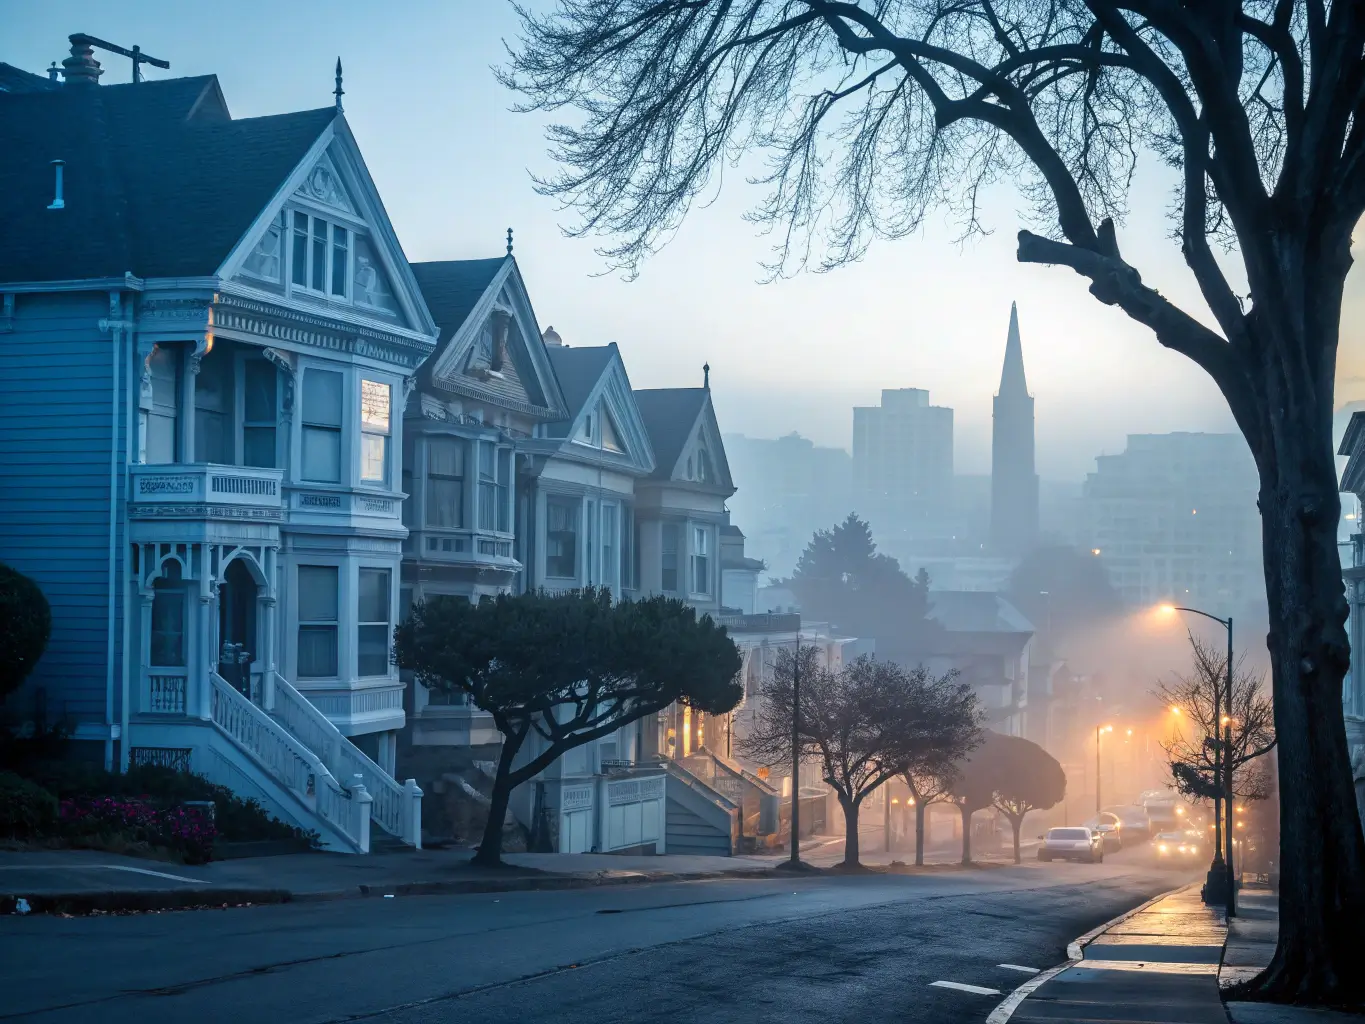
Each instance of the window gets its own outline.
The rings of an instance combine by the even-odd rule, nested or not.
[[[391,403],[391,385],[361,379],[361,481],[385,485],[388,481],[388,458],[390,443]]]
[[[692,592],[702,594],[711,594],[711,589],[709,571],[709,531],[703,527],[694,527],[692,559]]]
[[[596,534],[597,526],[597,503],[593,501],[587,501],[585,506],[586,516],[585,542],[584,546],[585,558],[585,582],[591,586],[601,582],[599,574],[599,553]]]
[[[615,588],[621,586],[618,574],[619,543],[620,539],[617,522],[618,514],[618,506],[611,504],[603,504],[601,510],[602,566],[602,581],[604,585]]]
[[[572,579],[576,577],[577,561],[577,539],[580,502],[575,499],[547,498],[546,506],[547,512],[546,577]]]
[[[638,586],[638,567],[635,548],[635,533],[633,509],[627,505],[622,507],[621,516],[620,548],[621,556],[621,583],[623,588],[632,589]]]
[[[256,467],[276,467],[276,438],[278,373],[275,365],[264,359],[245,360],[243,378],[244,386],[243,425],[243,465]]]
[[[433,438],[428,439],[428,473],[426,481],[426,526],[442,528],[459,528],[463,526],[463,487],[465,442],[455,438]]]
[[[179,353],[177,349],[157,345],[147,361],[150,372],[151,406],[144,414],[143,446],[142,461],[149,463],[173,463],[177,461],[178,412],[180,403]]]
[[[338,567],[299,565],[298,570],[298,621],[297,670],[299,678],[329,678],[338,676],[338,640],[339,572]]]
[[[296,210],[292,215],[291,284],[320,293],[343,297],[347,295],[350,263],[349,254],[353,237],[349,229]]]
[[[624,453],[624,448],[610,416],[604,412],[601,416],[602,446],[606,450],[618,453]]]
[[[159,667],[184,667],[186,663],[185,640],[186,594],[180,582],[178,568],[175,563],[171,563],[169,576],[157,579],[153,584],[154,594],[151,611],[150,664]]]
[[[361,568],[359,572],[357,668],[359,676],[380,676],[388,674],[390,661],[390,571],[386,569]]]
[[[497,502],[496,451],[492,442],[482,441],[478,443],[479,474],[478,479],[478,528],[482,530],[495,530],[497,521]]]
[[[661,589],[666,592],[677,592],[679,588],[679,555],[681,527],[677,524],[664,523],[662,527],[662,569]]]
[[[310,369],[305,372],[303,389],[302,476],[306,480],[337,483],[341,481],[341,435],[343,396],[343,376],[340,372]]]
[[[510,495],[512,475],[512,449],[502,447],[498,452],[497,501],[497,530],[506,534],[511,532],[511,500]]]
[[[231,363],[222,346],[206,354],[195,377],[194,392],[195,416],[194,461],[222,464],[233,464],[231,441],[227,426],[230,407]]]

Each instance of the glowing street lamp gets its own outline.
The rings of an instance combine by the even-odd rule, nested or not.
[[[1102,733],[1110,733],[1114,730],[1112,725],[1098,726],[1096,728],[1096,814],[1100,813],[1102,805],[1101,798],[1101,788],[1100,737]]]

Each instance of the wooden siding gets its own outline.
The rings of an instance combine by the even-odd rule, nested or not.
[[[111,339],[97,324],[109,311],[107,293],[16,295],[13,329],[0,334],[0,554],[0,560],[37,580],[52,607],[53,627],[48,649],[27,685],[46,686],[49,715],[69,714],[77,725],[104,723],[106,701],[111,403]],[[121,401],[119,415],[120,496],[124,493],[127,406]],[[116,543],[116,580],[123,580],[125,541],[121,514]],[[115,686],[122,670],[119,647],[123,622],[115,620]],[[120,391],[127,395],[128,366],[125,362]]]

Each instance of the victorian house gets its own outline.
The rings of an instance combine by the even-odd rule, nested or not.
[[[1343,682],[1342,702],[1357,803],[1365,815],[1365,531],[1361,530],[1358,510],[1354,522],[1357,531],[1350,535],[1342,551],[1343,576],[1349,612],[1346,624],[1351,653],[1350,664]],[[1359,502],[1365,502],[1365,412],[1353,412],[1337,454],[1347,458],[1340,483],[1341,491],[1353,494]]]
[[[150,762],[187,768],[254,798],[282,819],[316,831],[330,850],[366,851],[372,824],[406,842],[420,844],[420,789],[393,777],[396,737],[405,724],[402,684],[388,654],[399,605],[404,399],[439,335],[339,104],[322,109],[234,120],[214,76],[102,86],[90,39],[74,35],[62,83],[10,74],[0,95],[0,447],[0,559],[38,580],[53,608],[51,646],[28,683],[108,765]],[[510,447],[492,444],[494,473],[510,465]],[[471,448],[471,470],[486,464]]]

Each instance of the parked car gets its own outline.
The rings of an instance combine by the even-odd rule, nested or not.
[[[1084,826],[1054,827],[1039,839],[1043,840],[1038,855],[1040,861],[1048,862],[1057,859],[1076,860],[1091,863],[1103,862],[1104,851],[1101,833]]]
[[[1157,853],[1160,860],[1170,863],[1191,863],[1201,860],[1203,853],[1201,838],[1197,833],[1176,831],[1159,833],[1155,838]]]
[[[1131,845],[1150,836],[1153,832],[1150,819],[1144,807],[1136,805],[1110,807],[1105,813],[1113,816],[1117,821],[1125,838]]]
[[[1092,831],[1100,832],[1102,849],[1106,852],[1121,850],[1123,846],[1122,830],[1118,825],[1106,824],[1101,824],[1093,827]]]

